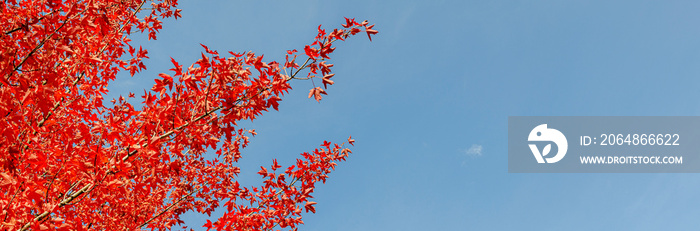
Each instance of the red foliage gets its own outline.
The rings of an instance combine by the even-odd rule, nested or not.
[[[342,145],[326,142],[311,153],[303,153],[295,165],[284,168],[274,160],[270,168],[261,167],[262,185],[255,187],[243,187],[235,180],[240,171],[236,164],[254,131],[237,127],[238,121],[255,119],[270,108],[277,110],[282,96],[290,90],[289,81],[293,79],[320,79],[325,87],[333,84],[330,64],[324,62],[334,50],[333,43],[363,31],[370,35],[378,33],[365,23],[358,23],[353,19],[346,19],[342,29],[334,29],[329,35],[320,27],[313,43],[304,47],[305,63],[296,63],[297,50],[288,51],[284,64],[263,61],[263,57],[250,52],[232,53],[227,58],[202,44],[205,51],[198,61],[186,68],[174,60],[171,74],[161,73],[150,90],[144,90],[142,105],[135,107],[122,97],[107,106],[103,102],[109,84],[122,69],[133,75],[146,68],[142,61],[148,54],[147,50],[130,46],[129,34],[148,33],[149,39],[156,39],[164,18],[181,17],[176,0],[140,1],[105,0],[89,1],[66,0],[24,1],[9,0],[0,2],[0,124],[0,230],[54,229],[61,230],[128,230],[145,228],[163,230],[182,224],[181,214],[191,211],[207,214],[220,207],[226,208],[222,216],[206,223],[204,227],[222,230],[269,230],[277,227],[293,229],[301,222],[302,210],[316,212],[310,199],[316,183],[325,181],[329,172],[351,152]],[[318,101],[326,91],[315,85],[308,96]],[[308,70],[307,77],[298,77],[302,70]],[[209,148],[216,150],[215,154],[205,152]]]

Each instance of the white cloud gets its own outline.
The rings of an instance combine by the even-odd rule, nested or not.
[[[473,144],[470,148],[465,150],[465,154],[471,156],[482,156],[483,146],[475,144]]]

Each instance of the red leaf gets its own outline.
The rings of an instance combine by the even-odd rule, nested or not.
[[[69,47],[65,45],[61,45],[63,46],[58,47],[58,50],[61,50],[67,52],[69,54],[73,54],[74,51]]]
[[[163,83],[164,85],[168,85],[169,89],[172,90],[173,84],[173,78],[169,75],[164,73],[160,73],[159,76],[163,78],[162,84]]]
[[[316,48],[313,48],[307,45],[304,49],[307,56],[308,56],[313,59],[314,59],[319,56],[318,51]]]
[[[328,89],[327,88],[327,84],[333,85],[335,83],[329,78],[331,78],[336,74],[330,74],[328,75],[327,75],[322,78],[324,86],[324,88]]]
[[[370,41],[372,40],[371,35],[377,34],[378,32],[378,31],[371,29],[375,26],[373,25],[366,27],[366,32]]]
[[[172,62],[174,66],[175,67],[169,70],[174,71],[175,71],[175,76],[182,76],[182,67],[178,64],[180,63],[176,62],[171,56],[171,62]]]
[[[314,206],[313,205],[317,204],[316,202],[308,201],[305,205],[306,212],[312,211],[310,212],[315,213],[316,211]]]
[[[316,101],[319,102],[322,98],[321,94],[326,95],[326,91],[319,87],[317,87],[312,89],[311,88],[308,98],[310,98],[313,96]]]
[[[349,28],[357,24],[358,23],[356,23],[354,18],[350,19],[346,17],[345,16],[346,23],[341,25],[342,26],[345,28]]]
[[[282,166],[278,164],[277,159],[274,159],[273,161],[272,170],[275,171],[277,169],[281,168]]]
[[[213,225],[211,221],[212,220],[207,219],[206,225],[205,223],[204,225],[202,226],[207,228],[207,231],[210,231],[208,230],[212,229]]]
[[[258,172],[259,175],[266,176],[267,174],[267,169],[261,166],[260,168],[262,169]]]
[[[218,55],[218,52],[216,51],[211,50],[206,46],[200,43],[200,45],[204,48],[207,53],[215,55]]]

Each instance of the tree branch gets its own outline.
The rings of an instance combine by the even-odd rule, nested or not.
[[[189,193],[183,196],[176,201],[172,204],[163,210],[159,213],[143,223],[140,225],[136,227],[140,229],[155,219],[159,217],[165,213],[169,211],[177,205],[182,201],[188,197],[193,195],[194,193],[199,191],[202,188],[191,191],[190,193]]]
[[[95,185],[93,184],[88,184],[83,187],[79,190],[73,193],[63,200],[56,206],[58,207],[62,207],[69,203],[87,191]],[[52,212],[48,211],[46,211],[36,216],[35,217],[32,221],[28,222],[23,226],[19,229],[19,231],[23,231],[28,229],[31,225],[32,222],[41,221],[42,221]]]

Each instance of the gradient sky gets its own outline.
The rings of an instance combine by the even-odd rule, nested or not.
[[[313,150],[325,140],[341,143],[351,134],[356,140],[352,155],[331,174],[328,182],[315,190],[317,214],[305,214],[303,230],[696,230],[700,227],[700,176],[693,174],[518,174],[507,171],[507,116],[638,116],[655,115],[699,116],[700,109],[700,1],[293,1],[180,1],[183,19],[166,21],[157,41],[145,41],[142,36],[134,39],[149,50],[148,70],[132,78],[125,74],[111,85],[112,96],[151,87],[157,74],[171,69],[170,56],[186,66],[200,57],[200,42],[217,51],[252,51],[265,55],[265,61],[282,60],[286,50],[299,49],[312,42],[319,24],[329,29],[344,23],[343,16],[369,20],[379,32],[370,43],[364,34],[338,44],[332,59],[335,83],[321,103],[306,98],[312,82],[300,81],[293,83],[294,90],[283,99],[279,108],[244,126],[258,131],[240,163],[244,173],[239,179],[243,185],[257,185],[261,178],[255,174],[261,165],[269,166],[274,157],[283,165],[290,165],[299,153]],[[201,227],[206,216],[188,215],[186,219],[190,226]]]

